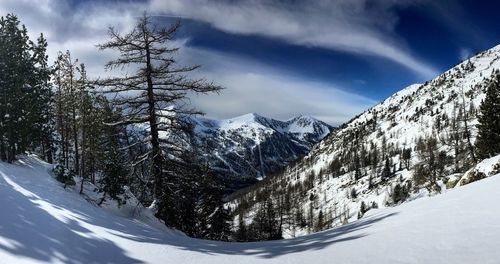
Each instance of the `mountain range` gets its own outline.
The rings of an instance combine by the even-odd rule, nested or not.
[[[434,79],[421,84],[410,85],[336,129],[313,147],[307,155],[285,168],[283,172],[267,178],[257,186],[252,186],[233,195],[228,205],[235,213],[236,217],[250,224],[258,211],[271,203],[286,210],[279,216],[285,237],[294,237],[354,221],[370,209],[396,205],[406,201],[440,193],[475,180],[479,171],[488,176],[495,172],[491,170],[482,171],[474,154],[474,145],[477,134],[479,107],[485,96],[485,88],[500,70],[500,45],[462,62]]]
[[[330,133],[335,128],[312,117],[306,116],[298,116],[285,121],[277,120],[252,113],[229,119],[218,120],[201,117],[192,118],[196,139],[202,147],[202,156],[207,160],[211,167],[223,175],[244,178],[256,178],[261,179],[282,169],[286,164],[303,156],[309,152],[314,145]]]

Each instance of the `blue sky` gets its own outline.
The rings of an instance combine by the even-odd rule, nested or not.
[[[221,83],[227,89],[219,96],[193,96],[191,102],[211,117],[226,118],[252,112],[281,119],[286,119],[299,114],[311,115],[335,125],[343,122],[408,85],[425,82],[473,54],[500,44],[500,21],[497,17],[500,4],[495,1],[369,0],[176,0],[114,1],[40,0],[35,7],[30,0],[3,0],[0,4],[0,13],[13,12],[18,14],[32,34],[45,33],[49,39],[49,49],[53,57],[57,50],[69,50],[89,67],[92,74],[98,76],[105,74],[101,65],[114,54],[97,52],[94,45],[106,40],[106,27],[112,25],[126,32],[144,10],[156,16],[157,22],[166,25],[178,17],[182,18],[183,26],[174,44],[181,47],[180,60],[184,63],[194,63],[204,65],[195,75]]]
[[[249,58],[298,75],[302,78],[340,85],[346,89],[367,96],[376,100],[382,100],[402,88],[410,84],[423,82],[434,77],[434,74],[421,74],[394,61],[378,56],[349,52],[321,47],[310,47],[256,34],[246,35],[228,33],[213,27],[208,23],[188,19],[184,24],[183,34],[190,37],[189,45]],[[500,19],[496,18],[500,3],[495,4],[491,1],[457,1],[450,5],[441,0],[440,4],[430,3],[396,9],[398,20],[395,24],[394,33],[401,44],[414,56],[432,68],[437,73],[441,73],[471,55],[500,43]],[[448,18],[444,18],[442,12],[449,11]]]

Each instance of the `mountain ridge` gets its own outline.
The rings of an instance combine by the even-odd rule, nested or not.
[[[474,163],[474,158],[470,153],[474,146],[479,105],[484,97],[484,87],[500,68],[500,44],[463,62],[424,84],[414,84],[403,89],[345,123],[322,140],[305,156],[271,179],[234,195],[229,205],[237,215],[242,214],[248,223],[270,197],[277,206],[282,199],[291,200],[290,213],[285,219],[293,224],[283,228],[285,237],[299,236],[314,231],[320,215],[323,223],[328,227],[340,225],[352,221],[374,206],[378,207],[391,206],[412,199],[433,194],[454,187],[463,177],[469,177],[470,171]],[[442,165],[436,173],[437,179],[433,182],[425,177],[423,182],[418,182],[422,170],[437,169],[428,165],[431,160],[429,155],[437,158]],[[293,218],[298,215],[307,219],[299,224]],[[403,193],[403,198],[399,197]]]
[[[199,144],[208,149],[203,151],[203,155],[210,165],[220,173],[229,176],[262,178],[283,168],[285,164],[305,155],[314,145],[331,132],[334,128],[324,122],[309,116],[300,115],[284,121],[266,117],[255,113],[250,113],[232,118],[219,120],[203,117],[193,117],[192,121],[194,133]]]

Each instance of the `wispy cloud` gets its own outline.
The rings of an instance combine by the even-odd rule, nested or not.
[[[184,62],[189,63],[195,58],[197,63],[201,62],[203,66],[197,75],[215,80],[226,88],[221,95],[197,96],[191,97],[191,102],[200,109],[205,110],[208,116],[218,118],[228,118],[251,112],[256,112],[276,118],[284,120],[300,114],[313,116],[334,125],[339,125],[376,103],[374,100],[354,93],[345,92],[341,87],[334,87],[330,84],[305,80],[293,76],[289,73],[272,68],[258,62],[207,50],[185,47],[180,55]]]
[[[466,60],[470,58],[472,54],[471,50],[466,48],[461,48],[459,52],[459,56],[460,60],[464,61],[465,60]]]
[[[106,40],[107,27],[111,25],[124,32],[135,23],[135,19],[145,10],[155,11],[165,15],[183,15],[193,19],[209,22],[221,30],[241,34],[259,34],[278,38],[298,44],[338,49],[381,56],[396,61],[398,60],[421,74],[432,74],[430,68],[414,59],[394,44],[387,45],[381,42],[382,35],[370,29],[365,24],[376,23],[390,31],[391,23],[381,20],[370,19],[358,15],[365,12],[363,7],[354,14],[358,21],[348,18],[344,7],[343,18],[338,18],[334,21],[326,20],[327,8],[332,8],[327,1],[320,1],[316,4],[300,5],[304,14],[299,16],[299,12],[276,4],[268,6],[259,0],[237,6],[222,2],[186,0],[182,1],[172,0],[141,3],[123,2],[88,2],[80,5],[75,9],[63,0],[40,0],[35,6],[31,0],[2,0],[0,7],[0,14],[14,12],[20,16],[22,23],[26,24],[33,38],[43,31],[49,41],[49,54],[53,61],[57,51],[71,50],[73,56],[86,64],[90,74],[95,77],[103,74],[103,64],[112,57],[114,53],[100,52],[94,46]],[[298,114],[311,115],[335,125],[340,124],[375,103],[369,98],[343,91],[342,87],[336,87],[332,84],[320,83],[297,77],[292,73],[280,71],[255,61],[226,54],[186,46],[184,42],[179,42],[183,48],[180,55],[183,62],[201,64],[205,66],[195,74],[216,81],[227,88],[220,96],[192,96],[192,103],[212,117],[225,118],[250,112],[256,112],[276,118],[285,119]],[[311,20],[306,17],[321,9],[321,5],[325,6],[316,19]],[[333,24],[335,21],[349,26],[349,30]],[[375,48],[370,47],[369,42],[376,43]],[[355,42],[359,42],[355,48],[350,46]],[[318,26],[323,19],[323,24]]]
[[[425,78],[437,76],[437,70],[431,65],[422,61],[412,54],[406,47],[404,41],[399,40],[394,32],[394,28],[398,19],[394,9],[424,1],[408,0],[386,0],[380,1],[358,0],[340,0],[336,1],[320,0],[290,1],[293,5],[288,4],[284,1],[256,0],[248,1],[233,1],[185,0],[151,0],[149,9],[160,14],[176,15],[206,22],[221,30],[236,34],[256,34],[278,39],[299,45],[316,47],[382,57],[404,66]]]

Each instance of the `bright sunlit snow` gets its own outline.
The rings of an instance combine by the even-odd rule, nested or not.
[[[497,263],[500,258],[497,239],[500,235],[500,213],[497,209],[499,201],[500,177],[497,175],[434,197],[424,198],[396,207],[370,211],[360,220],[338,228],[294,239],[271,242],[241,243],[214,242],[192,239],[165,228],[153,227],[138,220],[115,215],[107,210],[94,206],[73,190],[65,189],[48,174],[49,165],[33,157],[25,157],[15,164],[0,163],[0,200],[3,204],[0,219],[0,263],[202,263],[206,264],[213,263],[270,263]]]

